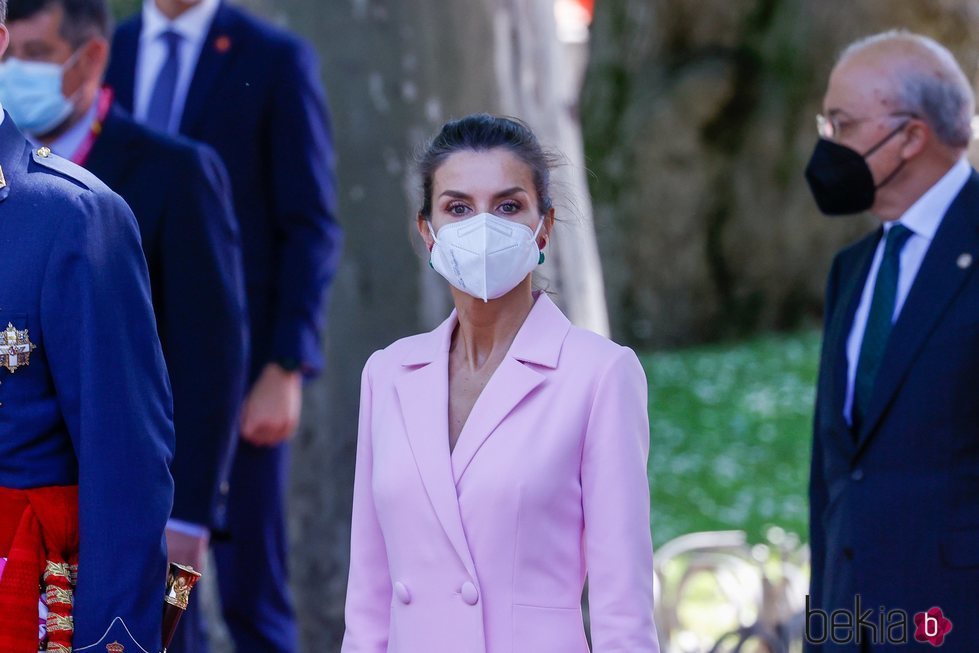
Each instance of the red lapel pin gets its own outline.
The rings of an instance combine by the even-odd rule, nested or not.
[[[230,37],[223,35],[217,38],[214,43],[214,46],[217,51],[222,54],[226,53],[230,50],[232,43]]]

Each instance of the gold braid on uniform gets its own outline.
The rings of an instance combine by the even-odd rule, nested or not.
[[[49,653],[70,653],[72,649],[73,623],[72,613],[73,599],[73,590],[77,582],[77,566],[64,562],[56,562],[48,559],[43,577],[45,588],[44,594],[49,613],[47,619],[47,645],[45,650]]]

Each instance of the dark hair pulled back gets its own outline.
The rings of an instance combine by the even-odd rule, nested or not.
[[[544,150],[532,130],[524,123],[517,119],[482,113],[469,115],[446,123],[429,143],[416,162],[422,179],[423,199],[419,214],[430,221],[432,210],[433,176],[448,157],[457,152],[466,150],[479,152],[500,148],[511,152],[531,169],[538,200],[538,210],[542,215],[552,208],[552,200],[550,194],[550,172],[554,165],[555,158]]]

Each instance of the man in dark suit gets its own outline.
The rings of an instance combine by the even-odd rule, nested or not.
[[[173,482],[168,467],[174,448],[171,394],[151,303],[149,279],[135,219],[123,200],[87,171],[28,142],[6,112],[0,113],[0,242],[0,321],[5,325],[0,344],[0,651],[38,651],[40,615],[44,632],[41,651],[159,651],[161,644],[162,601],[166,574],[164,527],[172,506]],[[7,49],[6,0],[0,0],[0,54]],[[7,61],[0,69],[0,86],[21,81]]]
[[[875,232],[837,254],[829,276],[824,340],[816,407],[810,493],[812,576],[808,614],[809,650],[891,651],[904,641],[943,644],[943,651],[973,652],[979,640],[979,404],[979,279],[979,178],[963,157],[972,137],[974,102],[971,86],[950,52],[933,40],[906,32],[888,32],[856,42],[845,51],[831,74],[820,121],[820,139],[806,173],[817,204],[829,215],[870,211],[882,224]]]
[[[334,215],[335,192],[332,168],[332,145],[324,96],[313,51],[294,36],[273,27],[220,0],[146,0],[141,13],[118,27],[106,82],[116,91],[118,101],[141,121],[213,145],[228,167],[243,241],[251,336],[250,387],[242,413],[242,438],[233,467],[228,508],[230,539],[215,546],[224,613],[240,652],[294,651],[298,648],[294,614],[287,587],[284,500],[289,439],[297,426],[301,404],[301,380],[321,370],[320,331],[323,321],[324,291],[336,270],[341,236]]]
[[[171,560],[201,568],[223,481],[227,476],[237,432],[238,413],[245,386],[247,328],[240,244],[230,202],[230,190],[223,165],[211,149],[151,131],[134,122],[112,102],[112,92],[100,86],[109,56],[110,21],[105,0],[10,0],[8,22],[11,38],[7,67],[23,66],[26,77],[0,87],[0,97],[17,121],[22,116],[36,143],[87,168],[127,201],[137,217],[150,276],[157,322],[173,390],[177,453],[171,468],[176,485],[173,511],[167,532]],[[62,82],[49,91],[53,98],[26,89],[42,87],[36,81],[47,69],[57,71]],[[60,104],[65,108],[42,121],[31,107]],[[194,601],[180,634],[187,635],[196,628],[197,605]],[[58,124],[46,124],[61,114],[67,114]]]

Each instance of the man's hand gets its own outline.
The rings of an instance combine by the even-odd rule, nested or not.
[[[241,423],[242,438],[254,446],[274,446],[292,437],[299,423],[302,401],[302,380],[301,373],[287,371],[275,363],[270,363],[265,367],[249,393],[243,405]]]
[[[206,532],[199,536],[191,535],[169,527],[165,530],[168,553],[168,560],[178,564],[191,566],[199,572],[204,569],[209,543],[209,536]]]

